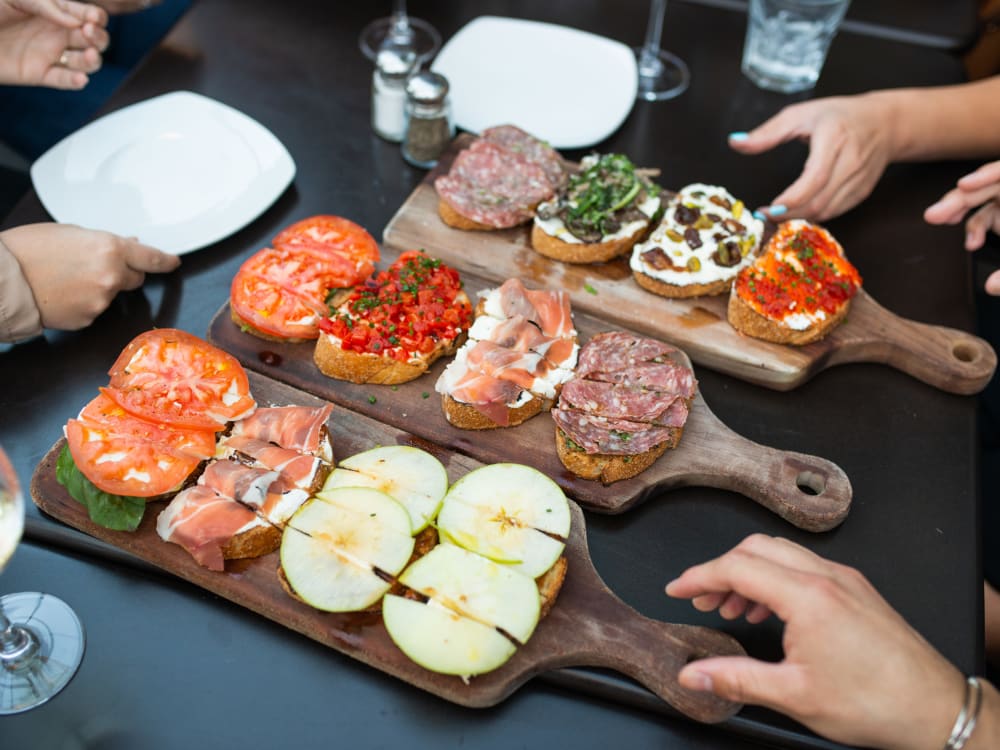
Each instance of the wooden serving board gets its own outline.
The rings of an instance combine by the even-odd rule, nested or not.
[[[883,308],[863,290],[853,302],[846,321],[822,340],[802,347],[773,344],[739,334],[727,321],[728,295],[688,299],[666,299],[640,288],[632,277],[627,257],[604,264],[574,265],[548,259],[530,249],[529,227],[487,232],[456,230],[444,224],[437,214],[438,198],[432,181],[447,171],[456,153],[472,140],[466,133],[455,140],[443,158],[410,195],[384,229],[383,242],[398,251],[421,248],[461,270],[498,282],[517,276],[533,287],[563,289],[570,293],[575,311],[587,312],[629,329],[666,340],[684,349],[696,363],[766,387],[787,391],[800,385],[824,369],[841,363],[870,362],[887,364],[940,389],[959,394],[974,394],[986,387],[997,365],[996,354],[987,342],[963,331],[906,320]]]
[[[209,326],[208,339],[240,360],[245,366],[408,432],[422,439],[486,462],[510,461],[534,466],[554,479],[564,491],[588,509],[608,513],[622,512],[657,491],[680,486],[710,486],[739,492],[766,507],[800,528],[823,532],[841,523],[849,511],[853,491],[846,475],[836,464],[818,457],[766,447],[735,434],[714,415],[700,393],[696,396],[678,448],[668,452],[638,476],[609,485],[579,478],[566,470],[556,454],[554,422],[545,412],[516,427],[481,431],[457,429],[447,422],[434,385],[450,358],[440,360],[422,377],[399,386],[359,385],[330,378],[319,372],[312,359],[313,343],[290,344],[266,341],[241,331],[231,320],[228,303],[219,310]],[[581,344],[597,333],[617,328],[584,314],[573,313]],[[463,273],[463,280],[470,295],[491,285]],[[691,363],[682,351],[675,354],[688,367]]]
[[[501,669],[471,679],[467,685],[459,678],[429,672],[407,658],[391,641],[378,613],[331,614],[316,610],[289,597],[277,581],[277,552],[257,559],[227,562],[226,572],[214,572],[198,565],[182,547],[161,541],[155,530],[155,519],[164,503],[151,503],[137,532],[110,531],[91,522],[84,507],[72,499],[56,479],[56,460],[66,441],[58,441],[38,465],[31,481],[31,497],[40,509],[59,520],[349,656],[450,701],[472,707],[490,706],[503,700],[534,675],[559,667],[584,666],[611,668],[633,678],[681,712],[699,721],[716,722],[732,716],[740,707],[705,693],[685,690],[678,685],[676,675],[689,660],[706,656],[744,654],[742,647],[730,636],[708,628],[667,623],[646,618],[621,601],[603,582],[591,563],[582,511],[571,501],[572,527],[566,550],[569,569],[562,589],[549,615],[540,623],[531,639]],[[335,410],[328,424],[338,460],[376,445],[407,444],[427,449],[443,462],[451,483],[481,464],[459,453],[429,445],[413,435],[345,410]],[[251,390],[260,403],[314,405],[321,400],[262,376],[251,373]]]

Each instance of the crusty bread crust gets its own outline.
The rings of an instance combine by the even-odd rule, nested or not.
[[[581,450],[571,448],[568,443],[568,437],[560,428],[556,427],[556,442],[557,454],[564,466],[575,475],[585,479],[598,480],[606,485],[635,476],[648,468],[669,448],[677,447],[684,428],[672,428],[670,439],[663,442],[642,453],[631,455],[589,454]]]
[[[582,264],[605,262],[627,253],[649,232],[651,221],[628,236],[597,243],[569,243],[548,234],[536,224],[532,225],[531,244],[533,249],[544,256],[564,262]]]
[[[564,582],[568,568],[568,559],[563,555],[555,562],[551,568],[536,579],[541,601],[540,619],[544,618],[549,612],[554,604]]]
[[[734,287],[729,300],[727,317],[730,323],[736,330],[748,336],[775,343],[797,345],[803,345],[820,340],[836,327],[846,316],[850,307],[850,299],[846,300],[836,314],[803,330],[794,330],[757,312],[739,296]]]
[[[633,270],[633,276],[638,284],[643,288],[658,295],[671,298],[686,298],[721,294],[728,291],[736,277],[735,273],[729,278],[707,283],[680,285],[669,283],[640,272]]]
[[[477,409],[472,405],[461,402],[446,394],[442,394],[442,407],[447,421],[452,425],[461,429],[474,430],[492,429],[515,426],[524,422],[543,411],[551,408],[552,402],[534,395],[531,400],[519,407],[512,409],[508,408],[509,425],[499,425]]]
[[[439,199],[438,206],[438,212],[443,222],[449,226],[459,229],[466,230],[489,231],[496,231],[498,228],[472,220],[459,213],[448,203],[444,199]]]
[[[314,339],[298,338],[289,338],[278,336],[264,332],[257,328],[249,321],[238,314],[234,308],[230,305],[230,316],[233,322],[244,332],[268,341],[290,343],[302,343],[315,340]]]
[[[260,557],[275,551],[280,546],[281,536],[281,530],[269,522],[233,536],[221,547],[224,560]]]
[[[392,385],[408,382],[422,375],[438,358],[454,353],[468,335],[464,332],[449,343],[441,342],[430,352],[416,360],[408,362],[402,362],[375,354],[343,350],[329,334],[322,333],[316,343],[313,359],[319,370],[329,377],[360,384],[369,384]]]

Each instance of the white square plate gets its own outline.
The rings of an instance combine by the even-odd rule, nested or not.
[[[65,138],[40,157],[31,167],[32,182],[43,205],[55,220],[140,238],[143,243],[180,255],[210,245],[242,228],[270,206],[294,178],[295,164],[286,148],[271,132],[246,115],[222,103],[191,92],[179,91],[152,98],[106,115]]]
[[[638,76],[633,50],[618,41],[563,26],[519,19],[484,16],[469,22],[444,45],[431,68],[448,78],[456,125],[475,134],[490,126],[508,123],[518,126],[557,148],[584,148],[600,142],[614,132],[629,114],[635,102]]]

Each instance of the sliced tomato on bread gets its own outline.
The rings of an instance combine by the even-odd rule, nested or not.
[[[127,345],[109,371],[110,381],[106,394],[128,412],[148,421],[195,429],[222,430],[227,422],[248,416],[256,407],[245,370],[234,357],[193,335],[177,329],[153,329],[138,336]]]
[[[79,471],[99,489],[110,494],[138,497],[155,497],[178,489],[203,460],[215,454],[215,433],[210,430],[192,430],[151,422],[132,415],[107,396],[105,388],[102,393],[88,404],[77,419],[70,419],[66,426],[66,436],[70,452]]]
[[[361,226],[345,218],[329,215],[318,215],[296,222],[285,229],[274,239],[273,246],[280,249],[303,248],[345,258],[353,263],[356,275],[337,285],[342,287],[353,286],[371,274],[374,269],[374,263],[380,259],[378,246],[373,237]]]

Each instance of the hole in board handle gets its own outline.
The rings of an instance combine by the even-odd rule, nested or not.
[[[808,471],[804,471],[799,473],[796,479],[796,485],[799,490],[805,494],[815,496],[822,494],[825,489],[825,478],[823,475]]]
[[[965,341],[960,341],[955,344],[952,349],[952,355],[958,360],[964,363],[970,363],[975,361],[978,357],[978,349]]]

